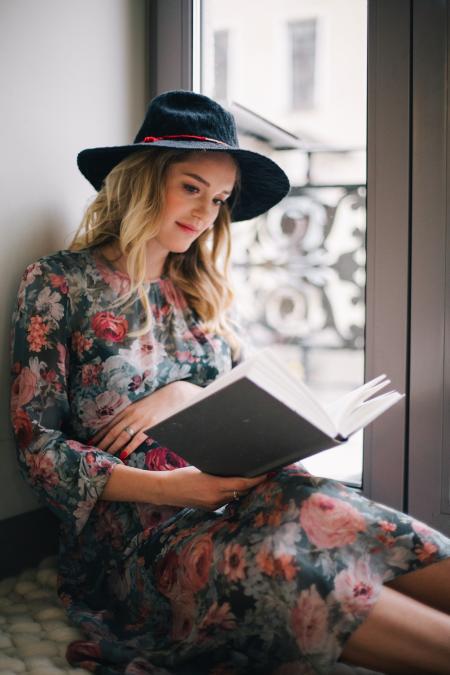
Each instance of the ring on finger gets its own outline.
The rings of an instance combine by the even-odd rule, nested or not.
[[[238,501],[239,501],[240,497],[239,493],[235,488],[233,491],[233,500]]]
[[[127,426],[122,430],[129,434],[129,435],[132,439],[136,433],[136,432],[131,426]]]

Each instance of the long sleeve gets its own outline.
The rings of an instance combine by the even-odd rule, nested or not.
[[[77,533],[81,531],[98,499],[111,472],[119,459],[109,454],[67,437],[66,432],[70,427],[69,347],[70,333],[70,289],[64,272],[48,259],[44,258],[26,268],[19,288],[17,306],[13,315],[12,342],[11,420],[16,442],[19,466],[22,474],[39,498],[70,528]]]

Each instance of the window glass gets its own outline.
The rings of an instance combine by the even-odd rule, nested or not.
[[[202,3],[201,60],[201,91],[229,105],[237,120],[241,146],[267,154],[284,167],[293,185],[289,196],[267,214],[249,222],[233,224],[233,278],[240,319],[255,346],[275,345],[292,371],[300,375],[323,402],[330,401],[362,383],[364,369],[366,182],[366,91],[367,11],[365,0],[245,0],[210,0]],[[326,451],[304,462],[310,471],[360,485],[362,472],[362,432],[341,448]]]
[[[297,110],[312,108],[314,106],[316,79],[316,19],[290,22],[288,25],[291,56],[291,65],[292,107]]]
[[[228,92],[228,30],[218,30],[214,32],[214,98],[218,100],[222,100],[227,98]]]

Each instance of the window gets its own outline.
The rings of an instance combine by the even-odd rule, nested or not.
[[[232,100],[231,110],[236,117],[241,146],[269,155],[286,169],[292,185],[290,195],[268,213],[250,222],[233,224],[232,277],[239,319],[254,347],[274,346],[286,364],[326,403],[361,384],[364,377],[366,185],[366,90],[367,10],[365,0],[322,0],[320,18],[314,18],[318,0],[303,0],[297,3],[266,0],[227,0],[210,0],[202,3],[201,91],[214,98]],[[360,486],[362,470],[362,433],[356,434],[346,446],[345,457],[340,450],[330,450],[304,462],[317,475],[328,475]],[[318,63],[325,94],[321,111],[315,109]],[[319,23],[331,27],[324,39],[316,40]],[[285,92],[292,89],[292,106],[286,106]],[[346,10],[352,11],[352,24],[346,20]],[[286,57],[291,53],[291,68],[286,68]],[[236,78],[229,74],[236,63]],[[233,37],[232,52],[229,46],[229,36]]]

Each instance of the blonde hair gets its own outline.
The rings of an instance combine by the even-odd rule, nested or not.
[[[139,151],[127,157],[114,167],[107,176],[101,189],[87,210],[70,246],[70,250],[81,250],[97,246],[114,244],[126,258],[130,287],[114,304],[130,306],[138,296],[144,309],[145,323],[137,330],[129,333],[129,337],[137,337],[147,332],[151,324],[151,310],[147,294],[144,287],[146,274],[146,243],[157,235],[159,230],[159,216],[164,206],[166,177],[171,164],[185,160],[191,153],[179,149],[154,148],[150,151]],[[221,207],[213,228],[203,232],[184,253],[168,253],[163,272],[183,294],[188,304],[197,314],[205,331],[223,335],[229,342],[234,358],[239,354],[239,341],[226,314],[234,297],[228,278],[231,248],[230,224],[231,220],[229,207],[225,204]]]

